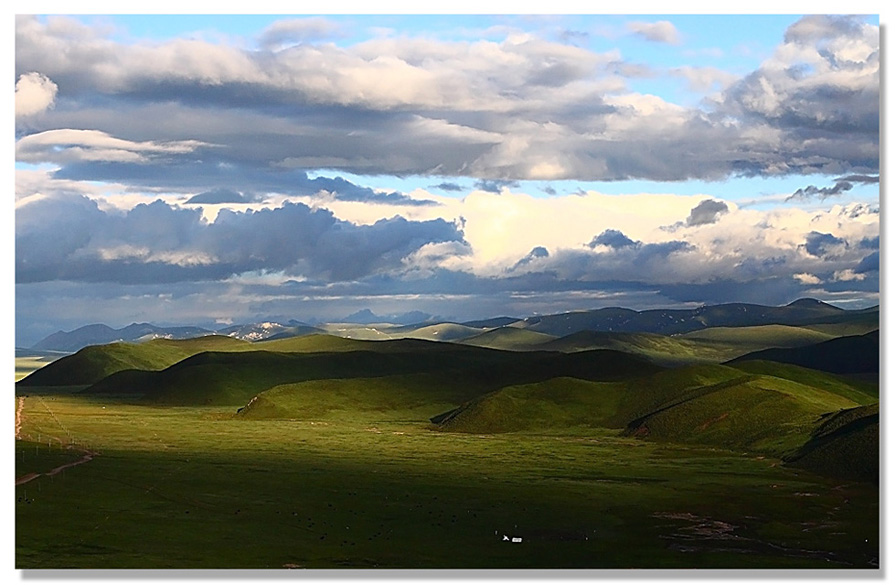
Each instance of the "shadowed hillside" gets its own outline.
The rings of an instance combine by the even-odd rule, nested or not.
[[[224,336],[204,336],[191,339],[181,340],[157,339],[141,343],[118,343],[96,346],[88,346],[71,355],[59,359],[36,371],[19,381],[16,385],[25,386],[52,386],[93,384],[114,373],[125,370],[161,370],[185,358],[198,353],[211,350],[220,351],[239,351],[251,348],[251,343]]]
[[[874,404],[828,414],[823,417],[823,421],[813,433],[811,438],[798,452],[784,458],[788,464],[814,471],[820,474],[875,483],[879,481],[880,435],[879,404]]]
[[[512,384],[541,380],[564,375],[593,380],[616,380],[659,368],[634,356],[612,351],[597,351],[568,354],[552,352],[533,352],[520,359],[520,354],[489,349],[408,339],[384,342],[366,342],[364,350],[309,353],[260,351],[238,352],[208,352],[192,356],[162,371],[114,374],[87,389],[89,393],[136,394],[159,404],[243,406],[258,393],[277,385],[314,380],[360,378],[412,374],[427,374],[443,376],[454,384],[488,391]]]
[[[782,362],[834,373],[846,374],[851,373],[867,373],[879,371],[879,330],[864,335],[842,337],[804,347],[784,349],[768,349],[741,356],[731,363],[749,360],[764,360]]]
[[[694,309],[665,309],[638,311],[619,308],[610,308],[553,315],[531,317],[521,321],[519,325],[532,330],[559,336],[585,330],[642,333],[678,334],[713,327],[739,327],[774,324],[795,325],[814,323],[840,322],[855,318],[867,318],[867,313],[846,311],[813,299],[802,299],[782,307],[776,307],[739,303],[705,306]]]

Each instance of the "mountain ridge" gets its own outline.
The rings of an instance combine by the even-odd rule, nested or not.
[[[815,299],[803,298],[782,306],[771,306],[742,303],[729,303],[686,309],[650,309],[639,311],[621,307],[610,307],[520,318],[504,317],[461,322],[424,320],[412,323],[380,327],[384,338],[411,332],[416,329],[444,324],[454,324],[483,330],[511,327],[549,335],[559,338],[582,331],[677,335],[714,327],[736,327],[770,325],[797,326],[815,324],[838,323],[852,319],[872,319],[879,307],[854,310],[842,309]],[[70,331],[57,331],[33,345],[31,349],[75,352],[86,346],[122,341],[136,342],[154,338],[181,339],[217,334],[250,341],[305,335],[327,330],[325,323],[314,326],[291,319],[286,323],[267,321],[229,326],[215,330],[190,326],[158,326],[148,323],[133,323],[118,330],[100,323],[86,325]],[[375,315],[368,309],[354,313],[362,320],[355,325],[363,325]],[[401,316],[424,315],[418,312],[409,312]]]

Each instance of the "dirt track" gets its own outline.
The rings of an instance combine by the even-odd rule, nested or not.
[[[25,397],[18,397],[17,404],[15,420],[15,436],[16,440],[21,439],[21,430],[22,412],[24,407]]]
[[[85,451],[83,456],[79,460],[59,466],[43,474],[34,472],[29,473],[20,477],[16,478],[15,485],[20,485],[31,481],[41,476],[54,476],[66,469],[72,467],[85,463],[93,459],[99,453],[91,451]],[[15,424],[15,436],[16,440],[21,440],[22,413],[24,408],[25,401],[25,397],[19,397],[17,401]]]

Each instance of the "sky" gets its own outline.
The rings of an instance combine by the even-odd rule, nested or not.
[[[779,305],[809,296],[851,309],[878,304],[880,291],[880,25],[878,16],[812,15],[352,15],[84,15],[15,17],[15,344],[26,348],[53,332],[101,322],[117,328],[135,322],[215,327],[266,320],[337,321],[364,308],[391,320],[413,311],[455,321],[620,306],[636,309],[739,302]]]

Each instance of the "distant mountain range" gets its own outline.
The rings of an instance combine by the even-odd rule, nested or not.
[[[216,330],[197,327],[163,327],[145,323],[135,323],[119,329],[115,329],[103,324],[91,324],[68,332],[60,331],[50,335],[30,348],[39,351],[57,351],[74,352],[86,346],[120,342],[136,343],[156,339],[188,339],[212,335],[220,335],[248,341],[258,341],[266,339],[304,335],[311,333],[321,333],[322,330],[297,321],[290,321],[286,324],[267,322],[231,326]]]
[[[427,313],[413,312],[387,317],[378,316],[366,309],[351,315],[338,324],[312,326],[295,320],[286,323],[266,322],[230,326],[216,330],[194,327],[161,327],[146,323],[133,324],[117,330],[102,324],[88,325],[68,332],[58,331],[33,346],[32,350],[73,352],[87,346],[117,342],[139,342],[157,338],[183,339],[212,335],[222,335],[253,342],[323,333],[357,339],[386,339],[409,338],[462,341],[475,345],[498,347],[504,349],[521,348],[582,332],[637,333],[680,335],[712,328],[762,326],[768,325],[833,327],[840,323],[860,324],[860,333],[878,328],[878,307],[855,311],[841,309],[814,299],[801,299],[785,306],[768,306],[739,303],[705,306],[693,309],[663,309],[639,311],[616,307],[523,318],[503,317],[458,323],[436,321]],[[518,330],[520,335],[511,335],[511,330]]]
[[[139,342],[156,338],[179,339],[185,339],[213,334],[215,332],[198,327],[160,327],[146,323],[135,323],[120,329],[115,329],[103,324],[93,324],[82,327],[69,332],[61,331],[52,334],[35,344],[31,349],[45,351],[66,351],[73,352],[89,345],[104,344],[119,341]]]

